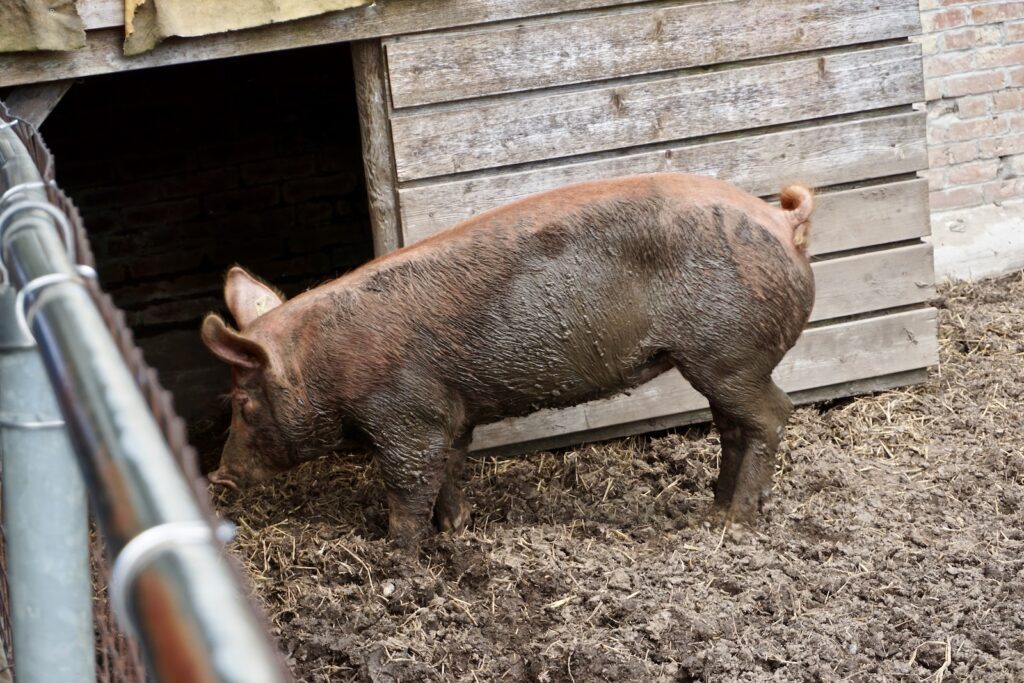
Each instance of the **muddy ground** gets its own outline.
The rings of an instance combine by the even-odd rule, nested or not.
[[[797,410],[788,432],[772,508],[757,530],[739,535],[703,526],[718,454],[717,434],[705,428],[586,446],[524,458],[473,461],[467,489],[476,509],[472,528],[454,537],[440,535],[425,546],[419,559],[406,559],[383,540],[386,519],[380,482],[365,460],[339,458],[315,462],[267,486],[241,494],[218,492],[218,509],[241,526],[232,550],[242,559],[292,669],[303,681],[926,681],[1024,681],[1024,273],[1004,281],[945,289],[941,301],[941,367],[925,386]]]

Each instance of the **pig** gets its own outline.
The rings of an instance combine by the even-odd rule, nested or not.
[[[386,491],[390,539],[413,546],[430,530],[432,518],[443,532],[464,528],[472,510],[460,487],[460,474],[475,425],[616,395],[675,367],[708,400],[723,448],[712,511],[729,522],[754,520],[772,479],[777,451],[793,404],[770,376],[808,322],[814,299],[814,282],[806,251],[814,196],[807,188],[791,184],[780,193],[781,209],[717,179],[663,172],[582,183],[534,195],[478,215],[432,237],[380,257],[343,276],[285,301],[280,292],[236,266],[226,276],[225,301],[239,329],[235,330],[211,312],[202,324],[205,345],[233,370],[231,425],[219,468],[208,476],[212,482],[237,488],[337,449],[345,438],[361,434],[373,448]]]

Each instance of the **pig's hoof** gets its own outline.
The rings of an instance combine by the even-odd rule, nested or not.
[[[402,531],[396,532],[389,529],[388,540],[396,549],[410,556],[415,557],[418,553],[425,537],[426,533],[421,530],[416,532]]]
[[[472,510],[470,504],[462,497],[452,505],[441,507],[437,511],[437,517],[438,527],[440,531],[445,532],[454,533],[462,530],[468,523],[471,517]]]

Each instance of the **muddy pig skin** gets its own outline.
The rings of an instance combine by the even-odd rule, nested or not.
[[[804,329],[814,301],[814,282],[805,251],[813,199],[800,185],[784,188],[779,209],[719,180],[679,174],[653,174],[579,184],[532,196],[480,215],[435,236],[375,260],[354,271],[285,302],[277,291],[237,267],[228,272],[224,294],[238,331],[212,313],[203,322],[202,337],[213,353],[233,367],[232,423],[219,467],[209,479],[228,486],[242,486],[336,449],[345,437],[361,435],[374,447],[387,492],[390,537],[411,544],[429,529],[432,514],[441,530],[460,530],[471,510],[459,486],[460,471],[475,425],[614,395],[674,367],[709,400],[723,448],[714,509],[728,519],[750,521],[770,484],[782,431],[793,407],[770,374]]]

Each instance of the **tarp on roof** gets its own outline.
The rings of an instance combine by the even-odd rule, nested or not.
[[[208,0],[126,0],[124,54],[129,55],[138,54],[151,49],[164,39],[172,36],[191,37],[219,33],[298,19],[368,4],[373,0],[219,0],[215,2]]]
[[[86,39],[84,26],[75,6],[74,0],[0,0],[0,52],[44,50],[72,50],[84,47]]]

